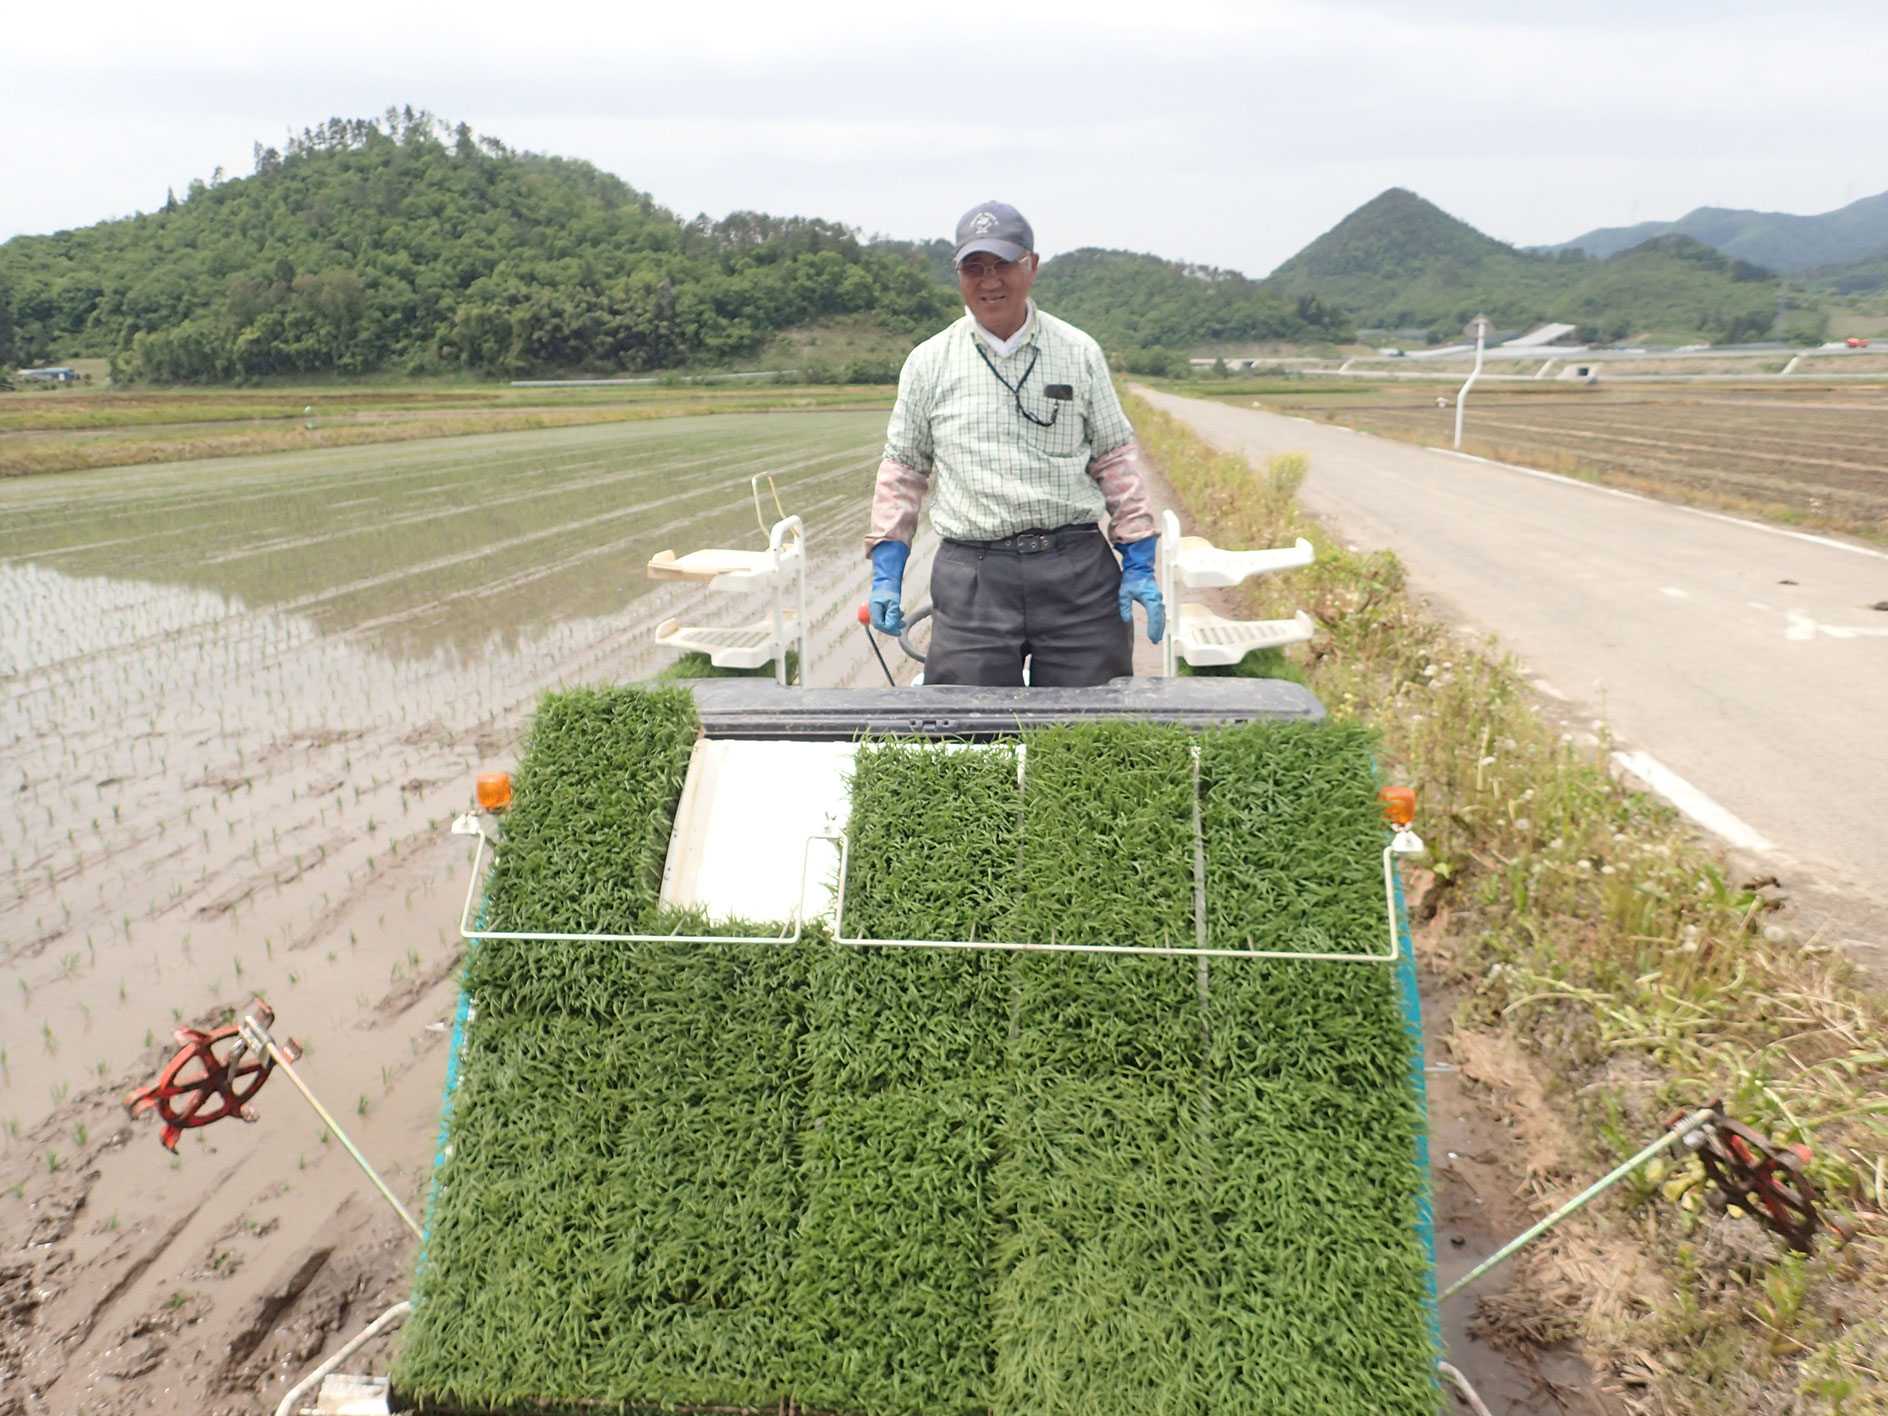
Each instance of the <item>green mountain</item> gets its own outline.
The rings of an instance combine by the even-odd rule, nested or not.
[[[1813,268],[1800,273],[1806,285],[1811,289],[1839,296],[1888,292],[1888,248],[1883,248],[1859,259],[1843,263]]]
[[[919,242],[887,239],[875,243],[875,248],[891,251],[902,256],[918,258],[935,281],[954,292],[959,290],[954,261],[954,242],[941,238]]]
[[[1083,248],[1044,261],[1033,294],[1043,308],[1080,326],[1111,350],[1156,349],[1175,351],[1221,342],[1265,340],[1346,340],[1353,336],[1348,318],[1313,297],[1289,298],[1274,285],[1230,271],[1126,251]],[[916,243],[882,242],[882,248],[919,257],[935,278],[955,294],[958,290],[949,240]]]
[[[1315,294],[1353,313],[1366,325],[1393,326],[1430,323],[1432,318],[1377,318],[1381,311],[1407,312],[1409,290],[1421,286],[1440,292],[1460,289],[1494,271],[1506,272],[1522,257],[1512,248],[1485,235],[1412,192],[1392,187],[1356,210],[1274,270],[1270,279],[1296,294]],[[1439,307],[1442,302],[1431,296],[1426,304]]]
[[[276,150],[258,147],[254,175],[213,185],[197,182],[156,212],[0,245],[0,340],[0,361],[108,355],[128,377],[200,382],[299,374],[466,369],[493,376],[559,371],[611,372],[714,365],[757,354],[779,330],[827,318],[864,315],[912,337],[937,329],[958,307],[915,258],[865,247],[843,225],[739,212],[721,222],[685,222],[618,179],[581,161],[521,153],[408,109],[378,120],[333,120]]]
[[[1345,340],[1352,336],[1349,318],[1310,293],[1287,295],[1271,282],[1254,281],[1236,272],[1169,261],[1151,255],[1087,248],[1055,256],[1040,268],[1034,296],[1043,308],[1082,327],[1108,348],[1184,348],[1217,342],[1267,340]]]
[[[1632,226],[1595,229],[1549,250],[1580,249],[1590,256],[1604,258],[1658,236],[1675,233],[1692,237],[1735,258],[1779,270],[1792,272],[1843,264],[1881,255],[1888,247],[1888,191],[1829,212],[1807,215],[1701,206],[1673,222],[1643,222]]]
[[[1732,342],[1766,337],[1775,325],[1779,289],[1769,272],[1678,234],[1663,235],[1600,261],[1571,250],[1552,255],[1520,250],[1487,236],[1409,191],[1392,188],[1358,209],[1273,271],[1272,281],[1293,295],[1314,296],[1349,313],[1363,328],[1429,327],[1438,338],[1453,339],[1478,311],[1502,328],[1526,328],[1548,321],[1573,323],[1588,343],[1643,336]],[[1790,333],[1801,341],[1821,336],[1821,312],[1798,307]]]

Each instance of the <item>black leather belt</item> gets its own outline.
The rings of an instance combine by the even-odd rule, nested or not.
[[[1101,534],[1099,525],[1091,523],[1065,526],[1049,530],[1031,529],[1002,539],[989,541],[975,541],[944,538],[947,544],[983,552],[994,551],[1033,554],[1057,549],[1069,542]]]

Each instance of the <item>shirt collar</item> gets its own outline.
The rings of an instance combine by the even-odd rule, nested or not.
[[[983,326],[966,305],[965,313],[976,335],[980,336],[1000,357],[1006,357],[1028,342],[1035,332],[1037,323],[1037,311],[1032,298],[1026,301],[1027,312],[1024,323],[1008,340],[997,337]]]

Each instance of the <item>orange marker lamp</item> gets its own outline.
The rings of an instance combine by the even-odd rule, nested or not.
[[[1398,829],[1408,828],[1415,817],[1416,795],[1412,788],[1404,786],[1386,786],[1379,791],[1378,798],[1383,804],[1383,816]]]
[[[503,812],[511,805],[512,799],[511,779],[508,773],[485,773],[478,776],[476,782],[476,799],[480,809],[493,813]]]

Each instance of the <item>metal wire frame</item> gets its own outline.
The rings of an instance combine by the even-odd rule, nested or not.
[[[1401,935],[1397,915],[1395,855],[1419,853],[1423,848],[1420,839],[1407,829],[1398,831],[1382,853],[1388,947],[1384,952],[1341,952],[1269,950],[1210,945],[1206,917],[1204,830],[1199,795],[1201,753],[1197,743],[1191,747],[1193,779],[1193,884],[1195,939],[1192,945],[1137,945],[970,939],[960,940],[845,937],[844,915],[849,863],[849,840],[845,832],[835,831],[816,838],[836,842],[841,856],[834,893],[833,932],[835,943],[853,948],[929,948],[1058,953],[1115,954],[1265,959],[1347,963],[1395,963],[1401,956]],[[1017,747],[1018,789],[1024,785],[1025,747]]]
[[[894,939],[844,935],[844,917],[850,853],[849,834],[837,829],[808,835],[803,846],[800,891],[789,920],[790,932],[770,935],[616,933],[482,930],[474,926],[473,913],[486,865],[487,845],[492,839],[478,815],[469,813],[453,822],[452,833],[479,837],[460,922],[460,937],[470,940],[565,942],[664,942],[730,944],[792,944],[804,937],[802,910],[812,875],[811,853],[816,842],[827,842],[837,847],[839,858],[832,903],[832,934],[835,944],[856,948],[922,948],[994,951],[1242,958],[1320,962],[1393,964],[1402,957],[1396,895],[1395,856],[1422,852],[1422,841],[1409,829],[1399,830],[1381,853],[1388,947],[1383,952],[1349,951],[1272,950],[1211,945],[1206,917],[1204,828],[1199,797],[1200,752],[1196,743],[1191,750],[1193,775],[1193,884],[1195,939],[1191,945],[1143,945],[985,939]],[[1019,791],[1024,784],[1025,747],[1016,748]]]
[[[492,840],[478,816],[470,813],[455,820],[452,832],[479,837],[459,927],[460,936],[469,941],[574,942],[649,942],[788,945],[797,942],[804,936],[800,905],[796,903],[789,920],[790,932],[771,935],[751,935],[664,933],[623,933],[484,930],[475,927],[474,913],[487,862],[487,846]],[[822,837],[809,837],[803,849],[800,901],[804,901],[807,885],[811,878],[811,855],[814,842]]]
[[[1189,945],[1141,945],[998,940],[895,939],[845,936],[843,919],[850,842],[843,831],[812,838],[836,842],[840,852],[839,881],[835,892],[833,935],[836,944],[857,948],[924,948],[1054,953],[1073,953],[1238,958],[1350,963],[1395,963],[1401,956],[1401,940],[1396,915],[1394,857],[1402,853],[1394,842],[1383,851],[1388,948],[1382,952],[1332,952],[1275,950],[1214,946],[1208,944],[1204,920],[1203,873],[1196,870],[1196,943]]]

